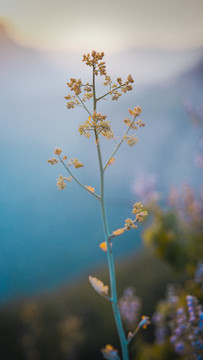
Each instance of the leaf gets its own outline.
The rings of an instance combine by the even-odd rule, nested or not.
[[[114,231],[113,230],[113,235],[116,236],[118,236],[124,233],[125,232],[125,228],[122,228],[118,229]]]
[[[95,277],[89,276],[89,280],[94,289],[100,294],[103,295],[108,296],[108,291],[109,287],[108,286],[103,284],[104,283]]]
[[[115,158],[112,157],[109,161],[108,163],[108,167],[110,165],[113,165],[115,162]]]
[[[101,242],[103,243],[100,243],[99,247],[105,252],[107,252],[107,246],[106,242]]]

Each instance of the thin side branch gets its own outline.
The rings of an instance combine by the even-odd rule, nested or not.
[[[114,157],[115,154],[123,142],[124,140],[124,138],[128,133],[132,127],[135,121],[135,117],[136,118],[135,116],[131,124],[128,128],[127,130],[122,137],[122,138],[118,144],[117,145],[113,152],[106,163],[103,170],[105,171],[112,157]]]
[[[116,91],[117,90],[123,86],[125,85],[123,84],[121,85],[120,85],[114,89],[112,90],[111,90],[105,94],[96,99],[96,102],[107,96],[112,92]]]
[[[70,175],[76,182],[79,185],[84,189],[89,192],[89,193],[95,197],[99,200],[100,200],[100,196],[96,194],[90,190],[77,179],[72,173],[68,166],[66,166],[66,165],[60,155],[59,157],[61,162]]]

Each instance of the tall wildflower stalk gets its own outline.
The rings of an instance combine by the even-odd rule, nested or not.
[[[71,78],[67,84],[72,94],[65,97],[67,101],[67,108],[72,109],[78,106],[82,107],[88,114],[88,118],[78,129],[80,134],[88,138],[93,134],[97,150],[100,175],[100,194],[96,194],[93,187],[82,184],[73,173],[72,166],[76,169],[84,166],[80,160],[74,158],[68,159],[66,155],[62,157],[62,152],[61,148],[55,148],[55,154],[59,158],[52,158],[47,161],[54,166],[60,161],[70,176],[66,177],[60,175],[56,182],[59,190],[65,189],[67,182],[74,180],[84,189],[96,198],[100,203],[104,234],[104,241],[100,244],[100,248],[107,253],[110,282],[110,288],[97,278],[89,276],[89,280],[94,289],[107,300],[111,302],[121,347],[122,355],[123,360],[129,360],[128,346],[139,329],[141,327],[145,328],[149,322],[148,316],[143,316],[135,331],[130,333],[126,336],[123,325],[120,312],[116,286],[115,268],[113,254],[113,238],[122,234],[126,231],[137,228],[137,223],[142,221],[147,214],[140,202],[135,203],[132,212],[135,217],[126,219],[123,227],[116,230],[111,233],[109,229],[105,203],[104,190],[104,178],[105,172],[108,166],[114,163],[115,159],[114,156],[123,142],[127,142],[128,146],[134,146],[137,142],[137,136],[128,134],[133,131],[146,125],[138,118],[141,112],[141,108],[137,105],[133,110],[129,109],[128,111],[131,118],[125,118],[126,131],[119,141],[114,137],[110,122],[106,119],[106,115],[97,112],[97,106],[98,102],[110,96],[112,100],[118,100],[122,94],[132,90],[132,84],[134,81],[131,75],[128,75],[127,80],[123,82],[119,76],[114,84],[109,76],[106,72],[106,65],[103,60],[104,54],[93,50],[91,54],[83,55],[83,62],[92,69],[92,79],[91,83],[82,83],[81,79]],[[100,142],[101,137],[108,139],[113,139],[115,142],[115,148],[105,163],[103,163]],[[102,352],[105,359],[120,359],[117,350],[110,345],[106,345]],[[98,97],[96,93],[96,79],[98,75],[105,77],[104,86],[108,87],[108,91]],[[92,101],[92,109],[85,103]]]

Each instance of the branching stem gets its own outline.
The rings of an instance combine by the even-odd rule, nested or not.
[[[112,90],[111,90],[103,95],[96,99],[96,102],[107,96],[112,92],[116,91],[117,90],[123,86],[125,85],[123,84],[121,85],[120,85],[114,89]]]
[[[107,217],[105,206],[104,195],[104,172],[100,147],[97,130],[95,129],[94,134],[95,132],[95,138],[97,146],[97,150],[99,163],[100,175],[100,185],[101,189],[100,196],[100,200],[102,216],[104,232],[105,239],[107,246],[107,255],[110,279],[111,297],[112,306],[116,324],[122,352],[123,360],[129,360],[128,346],[124,331],[119,309],[117,295],[116,283],[115,270],[113,255],[112,249],[110,244],[110,240],[111,236],[109,233]],[[93,111],[96,111],[96,104],[98,99],[96,99],[94,66],[93,68],[93,97],[94,101],[93,106]]]
[[[94,196],[99,200],[100,200],[100,196],[96,194],[90,190],[85,186],[74,176],[69,168],[64,162],[60,155],[59,154],[59,158],[61,162],[70,175],[76,182],[79,185],[87,191]]]
[[[115,154],[123,142],[124,141],[124,137],[126,136],[134,124],[135,120],[136,117],[135,116],[132,122],[128,128],[127,130],[122,137],[122,138],[115,148],[108,160],[105,165],[103,169],[105,170],[103,171],[105,171],[109,163],[109,162],[111,159]]]

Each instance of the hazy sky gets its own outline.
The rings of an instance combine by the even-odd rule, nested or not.
[[[203,46],[203,0],[107,0],[5,0],[0,0],[0,13],[2,17],[8,20],[11,25],[14,24],[15,36],[22,42],[26,44],[31,44],[42,48],[55,49],[62,49],[74,51],[83,51],[94,48],[112,51],[123,50],[126,48],[137,46],[173,49],[186,49]]]

